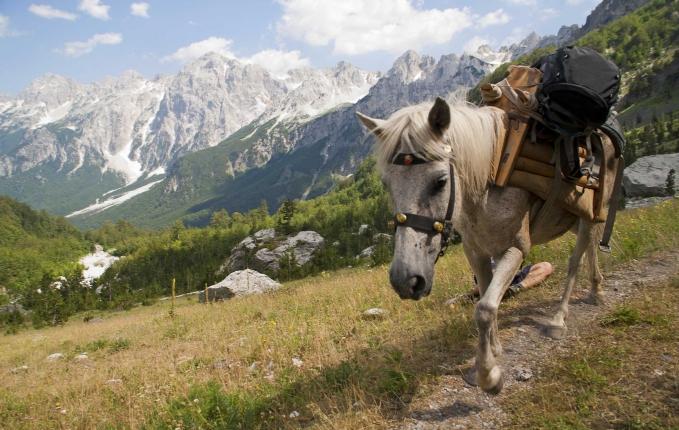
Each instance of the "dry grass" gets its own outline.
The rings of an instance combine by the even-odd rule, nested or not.
[[[274,294],[244,298],[213,305],[201,305],[190,299],[178,300],[175,319],[168,317],[168,302],[107,315],[103,322],[86,324],[74,318],[62,327],[26,331],[3,337],[0,347],[0,421],[5,428],[263,428],[295,428],[303,425],[322,428],[382,428],[401,419],[402,405],[426,383],[472,355],[475,332],[470,306],[451,313],[443,304],[449,297],[471,288],[471,274],[458,246],[437,265],[437,280],[432,296],[420,302],[401,302],[388,286],[386,267],[349,269],[290,283]],[[675,248],[679,243],[678,202],[668,202],[656,208],[623,213],[618,223],[618,253],[603,264],[613,266],[656,249]],[[548,259],[563,269],[573,237],[567,237],[535,251],[532,259]],[[534,293],[533,298],[556,300],[556,285],[563,274],[560,270],[547,287]],[[390,313],[382,320],[364,320],[360,314],[369,307],[382,307]],[[45,358],[53,352],[64,352],[66,359],[48,363]],[[74,361],[75,354],[88,350],[88,361]],[[302,367],[293,366],[292,357],[303,360]],[[29,366],[27,371],[10,372],[21,365]],[[299,411],[299,417],[289,418],[292,411]]]
[[[675,279],[670,285],[657,285],[644,288],[644,295],[627,301],[600,319],[599,324],[584,333],[566,355],[560,354],[553,356],[544,366],[534,386],[512,397],[503,406],[513,419],[510,428],[583,429],[679,429],[679,292],[679,279]]]

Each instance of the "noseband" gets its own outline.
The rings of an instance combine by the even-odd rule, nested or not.
[[[436,219],[426,216],[409,213],[397,213],[394,218],[394,223],[396,230],[400,227],[409,227],[415,230],[431,235],[441,234],[441,248],[437,256],[437,259],[444,255],[452,236],[453,228],[453,224],[452,220],[455,200],[455,185],[453,181],[453,167],[451,162],[450,167],[450,178],[451,190],[447,210],[444,219]],[[414,154],[399,154],[393,159],[392,164],[407,166],[429,163],[429,160],[421,158]]]

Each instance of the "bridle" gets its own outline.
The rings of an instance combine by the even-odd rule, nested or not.
[[[431,235],[441,234],[441,248],[437,256],[436,261],[443,256],[450,242],[453,231],[453,215],[455,199],[455,186],[453,173],[453,166],[451,162],[450,167],[450,182],[451,188],[447,210],[444,219],[437,219],[417,214],[407,213],[396,213],[394,217],[394,223],[395,229],[402,227],[409,227],[415,230]],[[415,154],[406,154],[400,153],[392,160],[392,164],[398,165],[409,166],[428,163],[430,161],[420,157]]]

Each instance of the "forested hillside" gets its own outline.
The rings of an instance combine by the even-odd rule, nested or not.
[[[82,234],[63,218],[51,216],[43,211],[38,212],[25,205],[5,196],[0,196],[0,286],[4,287],[10,294],[20,293],[30,286],[37,285],[45,274],[62,275],[64,271],[73,270],[79,257],[87,253],[89,248]]]
[[[87,235],[116,248],[117,252],[128,255],[119,261],[98,281],[105,288],[102,300],[110,296],[113,306],[127,306],[134,302],[169,293],[172,278],[177,279],[177,293],[194,291],[219,280],[216,271],[229,256],[231,249],[247,235],[262,229],[274,227],[279,235],[305,230],[315,230],[325,238],[325,245],[311,263],[299,268],[293,265],[274,274],[281,280],[297,278],[324,270],[334,269],[357,263],[355,256],[371,243],[370,237],[375,233],[388,231],[387,223],[391,217],[388,198],[375,170],[373,160],[369,159],[362,164],[354,176],[343,181],[329,194],[307,201],[288,201],[275,213],[270,215],[265,204],[244,214],[237,212],[230,214],[224,210],[214,213],[209,225],[203,228],[187,228],[179,221],[171,227],[152,234],[131,231],[128,223],[109,224]],[[384,262],[390,257],[388,244],[382,244],[373,257],[372,262]],[[370,226],[363,234],[357,234],[362,224]],[[128,230],[129,235],[119,233]]]

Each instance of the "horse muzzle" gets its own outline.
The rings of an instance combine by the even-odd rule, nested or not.
[[[431,281],[428,281],[423,275],[417,274],[411,274],[403,272],[393,265],[392,266],[390,272],[390,283],[401,299],[405,300],[406,299],[418,300],[429,295],[431,291]]]

